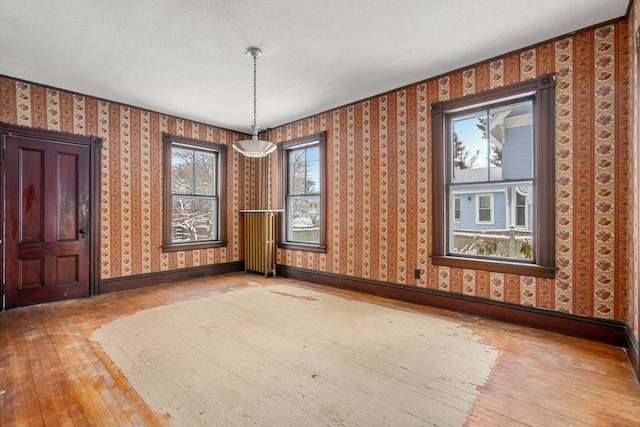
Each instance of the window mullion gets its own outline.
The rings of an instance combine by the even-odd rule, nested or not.
[[[191,184],[192,190],[192,194],[194,195],[196,194],[195,190],[196,172],[196,165],[195,150],[192,150],[191,154],[192,168]]]
[[[490,110],[488,109],[486,110],[485,121],[486,125],[485,126],[486,152],[487,164],[487,181],[491,181],[491,153],[490,120]]]

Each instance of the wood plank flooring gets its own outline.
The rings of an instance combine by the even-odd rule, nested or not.
[[[623,349],[561,335],[432,308],[413,305],[287,279],[265,279],[259,275],[236,273],[104,295],[86,299],[47,304],[11,310],[0,314],[0,426],[169,426],[169,415],[151,411],[97,344],[89,340],[91,333],[97,328],[116,319],[146,309],[230,291],[249,286],[269,286],[280,283],[294,284],[388,306],[417,311],[458,322],[499,351],[498,359],[487,382],[482,388],[467,419],[467,426],[640,426],[640,388],[636,382]]]

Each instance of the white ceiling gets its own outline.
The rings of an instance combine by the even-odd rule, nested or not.
[[[565,34],[624,15],[630,0],[218,0],[0,0],[0,74],[249,133],[253,117],[252,90],[252,57],[243,53],[248,46],[258,46],[264,53],[258,60],[258,122],[263,128],[274,127]]]

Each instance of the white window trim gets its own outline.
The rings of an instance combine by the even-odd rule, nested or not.
[[[494,203],[494,193],[480,193],[475,195],[475,210],[476,224],[481,225],[494,225],[494,212],[495,208]],[[479,213],[480,207],[479,201],[481,197],[489,197],[490,201],[490,215],[491,219],[488,221],[481,221]]]
[[[513,199],[511,216],[512,220],[511,224],[517,229],[524,229],[528,230],[529,226],[529,211],[528,206],[530,203],[528,194],[523,194],[518,191],[516,187],[512,187],[512,195]],[[517,225],[517,195],[519,194],[525,197],[524,213],[525,215],[525,225]]]
[[[454,196],[453,201],[453,229],[460,229],[461,225],[462,202],[460,196]],[[456,200],[458,203],[458,209],[456,209]],[[456,210],[458,214],[459,215],[457,219],[456,217]]]

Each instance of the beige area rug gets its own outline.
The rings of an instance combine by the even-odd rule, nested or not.
[[[355,300],[291,285],[276,285],[267,287],[251,287],[222,294],[143,311],[103,326],[92,335],[151,409],[160,414],[169,413],[171,426],[462,426],[481,386],[486,381],[497,356],[497,350],[480,343],[471,331],[454,322],[419,313]]]

